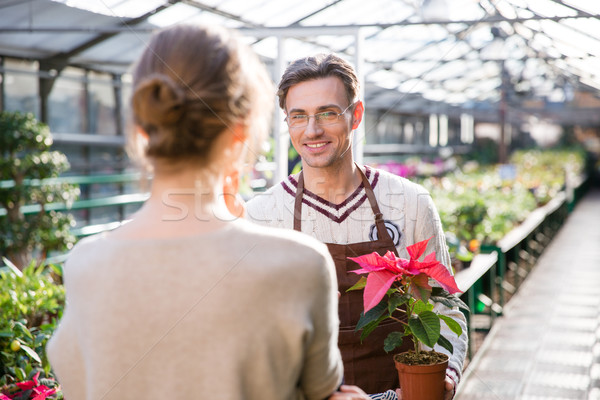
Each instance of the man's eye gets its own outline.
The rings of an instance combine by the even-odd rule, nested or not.
[[[337,113],[336,113],[332,111],[326,111],[328,112],[324,112],[317,114],[317,118],[319,119],[328,120],[326,119],[331,119],[337,116]]]
[[[290,117],[292,120],[296,120],[298,121],[306,119],[308,117],[305,115],[293,115]]]

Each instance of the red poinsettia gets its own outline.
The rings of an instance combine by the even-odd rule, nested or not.
[[[7,393],[0,393],[0,400],[11,400],[17,398],[21,398],[29,392],[28,397],[26,398],[33,400],[44,400],[58,392],[58,387],[50,388],[45,385],[39,383],[39,378],[40,372],[37,372],[32,378],[32,380],[15,383],[17,390],[11,390]]]
[[[384,344],[384,350],[389,351],[400,345],[404,336],[411,336],[418,352],[418,341],[430,347],[438,344],[452,352],[453,350],[451,343],[441,335],[440,321],[444,321],[453,332],[460,336],[462,332],[460,325],[451,318],[434,312],[432,303],[441,302],[451,307],[456,306],[465,309],[469,308],[453,294],[460,291],[450,271],[436,259],[435,251],[429,254],[419,261],[425,251],[430,238],[406,247],[411,259],[403,259],[388,251],[383,257],[376,252],[358,257],[348,257],[362,268],[350,272],[358,274],[368,274],[366,279],[362,279],[349,290],[364,289],[364,311],[357,325],[357,330],[363,329],[363,338],[385,319],[392,318],[402,322],[405,331],[390,334]],[[429,283],[431,278],[441,286],[433,288]],[[406,318],[398,318],[394,316],[396,312],[405,314]],[[383,300],[387,293],[387,300]]]
[[[405,248],[410,256],[409,260],[396,257],[394,253],[389,251],[382,257],[376,252],[358,257],[350,257],[350,259],[358,263],[362,268],[351,272],[359,274],[368,273],[364,296],[364,311],[367,312],[379,303],[395,281],[408,283],[408,290],[421,299],[421,288],[431,290],[427,277],[435,279],[445,290],[452,294],[460,291],[453,277],[445,266],[436,260],[436,255],[434,251],[426,256],[421,263],[419,259],[425,251],[430,238]]]

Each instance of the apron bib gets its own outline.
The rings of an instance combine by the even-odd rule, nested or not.
[[[343,359],[345,383],[359,386],[367,393],[379,393],[388,390],[393,390],[399,387],[398,375],[393,360],[393,354],[405,351],[414,348],[413,343],[408,338],[404,339],[403,345],[392,353],[386,353],[383,349],[384,340],[390,332],[401,331],[401,323],[389,319],[383,322],[361,343],[360,338],[360,332],[355,332],[355,328],[363,310],[363,290],[345,292],[354,285],[362,275],[358,275],[349,271],[360,269],[359,265],[346,257],[355,257],[376,252],[383,256],[388,250],[398,255],[396,248],[386,228],[371,186],[361,168],[357,167],[361,175],[362,182],[375,217],[375,222],[378,234],[378,240],[373,241],[345,244],[326,243],[335,264],[339,290],[341,294],[339,301],[339,310],[340,326],[338,344]],[[294,230],[301,231],[301,211],[304,186],[303,173],[299,173],[295,200],[294,223]]]

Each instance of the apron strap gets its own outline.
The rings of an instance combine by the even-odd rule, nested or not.
[[[303,171],[300,171],[298,176],[297,189],[295,198],[294,217],[294,230],[301,231],[301,224],[302,206],[302,202],[304,186]]]
[[[378,239],[386,243],[393,249],[397,257],[398,254],[395,246],[384,223],[383,216],[379,208],[371,185],[361,167],[355,163],[360,174],[365,191],[373,212],[375,216],[375,222],[378,234]]]
[[[372,210],[375,216],[375,222],[378,234],[378,239],[386,243],[397,253],[395,246],[386,228],[383,220],[383,216],[380,210],[371,185],[361,167],[360,167],[355,163],[361,177],[362,183],[365,189],[366,194]],[[295,197],[294,216],[294,230],[301,231],[302,200],[303,196],[304,186],[303,171],[300,171],[298,177],[297,188]]]

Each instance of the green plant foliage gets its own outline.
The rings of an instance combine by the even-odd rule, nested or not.
[[[45,206],[50,203],[64,203],[68,205],[79,196],[79,188],[75,185],[51,181],[70,167],[65,155],[57,151],[50,151],[52,140],[48,127],[35,119],[32,114],[23,114],[16,112],[1,112],[0,117],[0,203],[4,215],[0,215],[0,253],[7,257],[20,268],[28,264],[29,260],[35,255],[42,259],[51,251],[63,251],[72,247],[76,237],[70,234],[70,227],[74,225],[73,216],[57,212],[46,212]],[[32,213],[24,213],[22,207],[26,205],[37,205],[40,211]]]
[[[468,251],[468,243],[473,240],[481,244],[489,244],[493,245],[524,220],[535,209],[545,204],[565,188],[567,179],[575,180],[584,174],[585,154],[577,149],[558,149],[556,150],[526,150],[514,152],[510,159],[515,171],[514,179],[503,179],[499,166],[481,166],[472,163],[465,163],[462,168],[441,178],[431,177],[420,181],[430,192],[439,212],[453,258],[468,261],[473,257]]]
[[[8,261],[7,266],[0,269],[0,387],[29,378],[36,372],[41,372],[42,378],[53,378],[49,363],[45,354],[45,344],[51,336],[62,313],[65,300],[65,294],[64,287],[56,282],[60,279],[58,268],[40,266],[33,261],[21,271]]]

